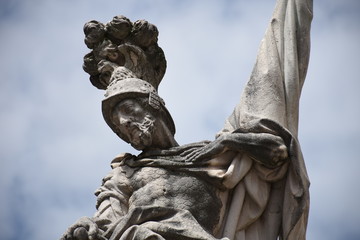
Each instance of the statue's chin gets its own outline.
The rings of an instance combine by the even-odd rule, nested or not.
[[[131,146],[137,150],[144,150],[146,148],[151,147],[152,143],[152,137],[150,133],[146,131],[139,134],[136,139],[135,139],[131,142]]]
[[[130,145],[137,150],[139,150],[140,151],[145,149],[145,146],[132,144]]]

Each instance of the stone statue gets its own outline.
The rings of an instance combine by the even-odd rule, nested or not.
[[[237,106],[214,141],[206,141],[179,146],[174,138],[175,128],[173,120],[157,90],[165,72],[166,64],[164,53],[157,43],[158,31],[156,27],[144,20],[133,22],[123,16],[116,16],[107,25],[93,20],[84,25],[85,43],[92,51],[84,57],[84,69],[90,76],[91,83],[98,88],[107,90],[102,104],[102,111],[105,121],[120,138],[142,152],[137,156],[127,153],[117,156],[111,163],[112,171],[103,179],[102,186],[96,191],[97,201],[97,211],[94,216],[81,218],[62,236],[61,240],[86,239],[96,240],[155,239],[229,239],[246,240],[305,239],[309,204],[309,183],[297,136],[299,97],[308,67],[310,43],[309,33],[312,16],[312,0],[278,0],[273,16],[260,47],[254,69]]]

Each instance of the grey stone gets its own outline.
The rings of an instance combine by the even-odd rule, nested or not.
[[[118,155],[111,163],[112,169],[96,192],[97,200],[95,216],[81,218],[64,233],[61,240],[84,239],[119,240],[130,239],[223,239],[249,240],[305,239],[309,204],[309,182],[297,137],[299,100],[308,65],[310,45],[310,26],[312,18],[312,0],[278,0],[274,13],[259,50],[254,70],[237,106],[214,141],[206,141],[179,146],[175,139],[175,126],[171,116],[157,90],[166,70],[166,60],[163,52],[157,43],[158,30],[155,26],[143,20],[133,23],[124,16],[118,16],[106,24],[92,20],[84,25],[85,43],[93,51],[84,57],[84,69],[90,76],[91,83],[98,88],[106,90],[102,110],[105,121],[118,136],[142,152],[137,156],[126,153]]]

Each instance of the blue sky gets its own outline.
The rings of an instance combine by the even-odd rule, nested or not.
[[[275,5],[275,1],[263,0],[250,1],[240,0],[217,1],[213,0],[181,1],[150,0],[96,1],[80,0],[64,1],[44,0],[10,0],[0,2],[0,71],[2,75],[0,82],[0,200],[0,240],[46,240],[59,238],[69,225],[82,216],[91,216],[95,210],[95,197],[93,193],[105,175],[110,169],[109,164],[113,157],[122,152],[135,152],[112,133],[102,118],[100,105],[104,93],[91,86],[86,73],[82,69],[82,58],[88,51],[83,41],[82,24],[93,19],[106,22],[116,15],[122,14],[133,20],[145,19],[157,25],[160,31],[159,43],[165,52],[168,63],[167,71],[159,90],[174,118],[177,128],[176,139],[182,144],[207,139],[212,139],[234,107],[251,72],[259,45]],[[360,208],[358,204],[360,196],[360,157],[357,151],[360,147],[360,59],[360,2],[356,0],[316,0],[314,4],[314,18],[312,28],[312,46],[310,64],[301,99],[299,136],[311,182],[311,206],[308,229],[308,239],[324,240],[359,239]]]

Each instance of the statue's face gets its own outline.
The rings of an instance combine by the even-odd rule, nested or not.
[[[122,101],[118,103],[114,110],[113,115],[113,122],[117,125],[119,129],[126,139],[124,140],[129,142],[134,148],[138,150],[142,150],[146,148],[151,146],[153,141],[154,123],[155,119],[153,115],[147,110],[143,107],[135,100],[131,99],[127,99]]]

